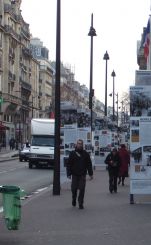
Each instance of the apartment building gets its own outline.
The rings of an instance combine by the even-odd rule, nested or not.
[[[10,138],[15,138],[20,144],[24,142],[28,137],[30,129],[28,125],[31,118],[32,110],[33,106],[31,98],[36,94],[39,95],[39,87],[35,85],[39,80],[39,62],[35,59],[32,56],[30,48],[30,33],[29,26],[23,19],[20,8],[21,1],[1,0],[0,3],[0,92],[3,99],[3,103],[1,103],[0,124],[1,136],[0,141],[3,145],[8,144]]]
[[[49,118],[52,110],[53,100],[52,95],[53,91],[52,91],[54,71],[53,66],[52,68],[51,63],[49,60],[49,50],[45,47],[43,46],[43,42],[38,38],[31,38],[30,44],[30,48],[32,52],[33,57],[38,60],[39,64],[40,64],[39,71],[39,107],[40,105],[39,117],[44,118]]]
[[[30,122],[33,117],[49,118],[51,113],[54,109],[55,83],[55,63],[50,61],[49,60],[49,51],[38,38],[32,38],[30,33],[29,24],[25,22],[21,14],[20,6],[21,4],[21,0],[11,1],[13,0],[1,0],[0,3],[0,144],[8,145],[10,139],[14,137],[20,145],[30,137]],[[73,105],[80,110],[89,112],[89,90],[85,85],[81,85],[74,77],[74,73],[70,68],[61,64],[61,83],[60,87],[61,95],[61,102],[66,103],[70,102]],[[93,109],[97,109],[99,114],[99,104]]]

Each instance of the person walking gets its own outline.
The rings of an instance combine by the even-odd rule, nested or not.
[[[109,190],[111,194],[114,190],[114,192],[117,193],[117,182],[119,171],[120,164],[120,160],[117,149],[115,148],[113,148],[113,149],[107,156],[105,160],[105,164],[107,164],[108,165],[107,170],[108,168],[109,178]]]
[[[25,146],[26,144],[26,148],[30,148],[30,145],[28,140],[27,139]]]
[[[124,182],[126,177],[128,177],[128,168],[130,164],[130,155],[127,149],[126,148],[125,144],[122,144],[120,150],[119,148],[119,153],[118,151],[119,155],[121,164],[120,163],[119,175],[118,186],[121,182],[122,180],[122,186],[124,186]]]
[[[15,139],[13,138],[11,138],[9,142],[10,148],[10,150],[13,150],[15,146]]]
[[[68,178],[72,178],[71,186],[72,196],[72,206],[76,207],[77,193],[79,189],[79,192],[78,197],[79,209],[83,209],[85,207],[83,206],[84,200],[85,189],[86,183],[86,177],[87,171],[90,177],[90,180],[93,179],[93,172],[91,159],[89,153],[83,149],[83,140],[79,139],[77,142],[75,149],[75,150],[70,153],[67,165],[67,176]]]

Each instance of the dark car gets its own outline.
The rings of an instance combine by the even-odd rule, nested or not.
[[[28,161],[29,160],[30,148],[31,147],[27,147],[25,146],[20,150],[19,151],[19,160],[21,163],[24,159],[24,161]]]

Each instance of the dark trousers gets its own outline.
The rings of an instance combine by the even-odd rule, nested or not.
[[[125,176],[120,176],[119,179],[118,184],[120,184],[121,183],[121,179],[122,180],[122,184],[124,184],[125,178]]]
[[[114,189],[115,193],[117,190],[117,185],[118,171],[117,169],[110,169],[108,170],[109,174],[109,189],[111,193]]]
[[[79,191],[78,199],[79,205],[83,205],[84,199],[85,190],[86,180],[86,176],[80,176],[72,175],[72,181],[71,185],[72,197],[73,201],[76,201],[78,189]]]

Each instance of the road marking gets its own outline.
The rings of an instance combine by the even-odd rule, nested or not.
[[[0,171],[0,174],[7,173],[6,169],[5,171]]]
[[[6,170],[0,171],[0,174],[11,172],[17,170],[15,169],[19,169],[23,167],[17,167],[15,168],[14,168]]]

